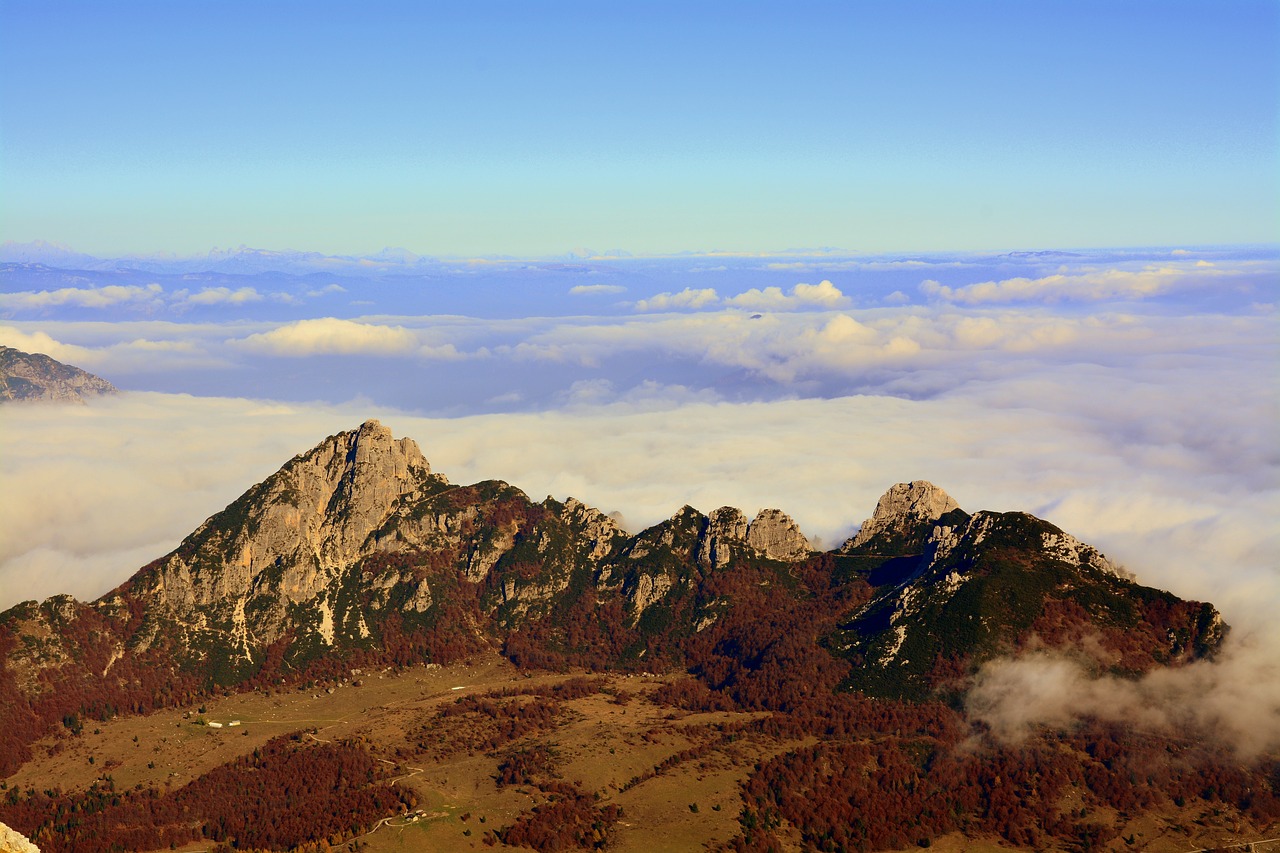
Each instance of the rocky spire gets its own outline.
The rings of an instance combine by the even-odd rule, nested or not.
[[[922,545],[932,528],[934,522],[947,513],[959,509],[959,505],[944,491],[927,481],[919,480],[892,486],[879,500],[872,516],[864,522],[859,532],[842,546],[841,552],[908,553]]]
[[[810,551],[808,540],[794,520],[785,513],[776,509],[762,509],[747,528],[746,537],[748,545],[771,559],[793,562],[806,559]]]

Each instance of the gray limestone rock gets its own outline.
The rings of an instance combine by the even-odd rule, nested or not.
[[[771,559],[793,562],[804,560],[809,556],[810,550],[808,539],[801,531],[795,521],[786,514],[776,509],[762,509],[748,527],[746,535],[747,545]]]
[[[86,398],[119,392],[110,382],[76,367],[62,363],[44,354],[28,353],[6,346],[0,346],[0,402],[44,400],[51,401],[76,401],[83,402]]]
[[[892,486],[879,500],[872,516],[864,522],[858,533],[844,544],[839,551],[846,553],[860,549],[875,550],[878,545],[886,545],[907,539],[909,544],[920,545],[929,534],[928,530],[920,530],[952,510],[959,509],[959,505],[944,491],[927,481],[918,480]]]

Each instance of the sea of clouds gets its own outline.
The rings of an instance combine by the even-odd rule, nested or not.
[[[1066,657],[1047,655],[997,662],[982,672],[970,708],[1004,738],[1090,713],[1167,725],[1188,720],[1226,733],[1243,753],[1280,747],[1280,528],[1277,264],[1274,254],[1206,251],[1136,257],[726,260],[522,270],[490,276],[448,313],[422,310],[431,282],[251,279],[181,288],[173,281],[126,283],[8,275],[0,297],[0,343],[47,354],[104,375],[130,392],[84,405],[5,406],[0,417],[0,607],[57,593],[96,598],[172,547],[207,517],[320,438],[374,417],[418,441],[435,469],[457,482],[504,478],[535,498],[572,496],[623,517],[633,531],[670,516],[682,506],[784,509],[825,549],[852,533],[892,483],[925,478],[949,491],[965,509],[1029,510],[1094,545],[1146,583],[1217,605],[1234,630],[1221,660],[1136,682],[1093,679]],[[1225,715],[1231,704],[1253,709],[1250,721]],[[470,285],[448,278],[450,299]]]

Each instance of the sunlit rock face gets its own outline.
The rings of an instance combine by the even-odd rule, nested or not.
[[[810,552],[808,540],[791,517],[777,509],[762,509],[748,527],[746,541],[749,546],[770,559],[792,562],[806,559]]]
[[[880,498],[871,517],[866,520],[857,534],[842,546],[841,553],[905,553],[924,545],[932,530],[933,523],[949,512],[959,509],[959,505],[944,491],[928,481],[919,480],[894,485]]]
[[[170,606],[179,611],[249,594],[268,569],[278,570],[279,578],[273,585],[290,602],[310,601],[334,574],[351,565],[371,547],[370,536],[386,522],[400,499],[432,484],[431,468],[412,439],[393,439],[390,430],[371,419],[356,430],[329,437],[307,453],[299,455],[223,511],[207,520],[166,561],[158,575],[155,589]]]
[[[0,823],[0,853],[40,853],[39,848],[20,833],[3,823]]]

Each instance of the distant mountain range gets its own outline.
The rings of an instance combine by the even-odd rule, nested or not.
[[[337,274],[370,274],[400,271],[418,271],[439,265],[435,259],[418,255],[406,249],[389,247],[371,255],[347,256],[288,250],[265,250],[242,246],[229,249],[216,248],[204,255],[182,256],[159,254],[104,259],[78,252],[63,245],[41,241],[27,243],[6,242],[0,245],[0,263],[39,265],[62,269],[77,269],[93,271],[132,270],[162,274],[198,273],[207,272],[234,275],[248,275],[272,272],[303,274],[318,272]]]
[[[984,662],[1033,650],[1060,649],[1095,671],[1131,676],[1212,656],[1228,630],[1213,607],[1139,585],[1092,548],[1042,519],[1018,512],[965,512],[941,489],[921,480],[891,487],[857,535],[832,552],[816,552],[792,518],[774,508],[749,516],[730,506],[705,513],[687,506],[660,524],[633,534],[576,498],[535,500],[501,480],[458,486],[433,470],[416,443],[373,421],[324,439],[210,518],[180,544],[94,603],[63,596],[18,605],[0,615],[0,769],[10,775],[32,756],[32,743],[80,717],[145,712],[225,692],[319,682],[350,670],[451,662],[494,651],[524,670],[684,673],[662,700],[688,709],[733,709],[782,715],[796,738],[836,745],[855,696],[859,714],[885,715],[882,731],[902,738],[903,714],[946,717],[945,731],[960,732],[964,692]],[[1077,816],[1039,830],[1037,837],[1079,838],[1083,825]],[[1002,833],[952,816],[916,833],[926,839],[946,826]],[[814,847],[802,812],[777,804]],[[915,759],[921,762],[942,746],[919,743]],[[744,829],[747,842],[768,830],[768,821]],[[1094,759],[1082,754],[1070,759],[1078,774]]]
[[[24,352],[11,347],[0,345],[0,401],[63,400],[83,400],[90,397],[119,392],[110,382],[76,367],[65,364],[43,354]]]

